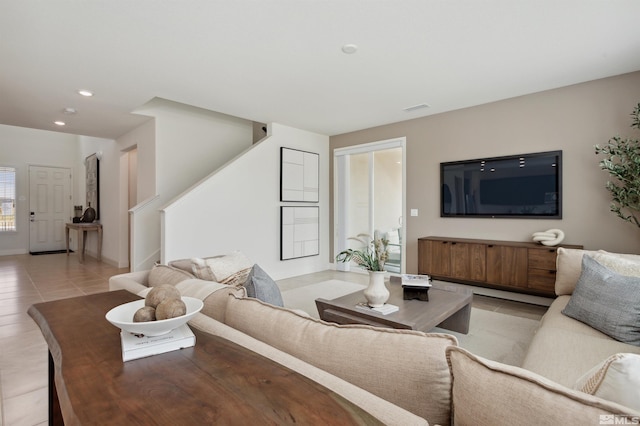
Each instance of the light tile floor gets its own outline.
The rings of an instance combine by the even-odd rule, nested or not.
[[[108,278],[115,274],[128,272],[128,269],[119,269],[97,261],[87,256],[84,264],[79,264],[76,254],[51,254],[34,256],[30,255],[0,256],[0,387],[2,406],[2,424],[9,426],[48,425],[47,363],[47,347],[40,330],[28,315],[27,310],[32,304],[52,300],[108,291]]]
[[[32,304],[52,300],[108,291],[108,279],[113,275],[128,272],[128,269],[119,269],[97,261],[88,256],[84,264],[79,264],[76,254],[33,255],[0,256],[0,373],[1,421],[4,426],[23,426],[46,425],[48,410],[47,383],[47,347],[38,327],[26,312]],[[475,295],[473,302],[474,307],[537,320],[545,313],[546,307],[483,296]],[[338,279],[366,284],[368,278],[366,274],[340,272],[329,270],[278,281],[278,285],[284,290],[332,279]]]

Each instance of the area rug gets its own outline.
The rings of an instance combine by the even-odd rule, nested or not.
[[[322,282],[284,291],[282,293],[284,305],[289,308],[302,310],[306,312],[311,316],[315,318],[319,318],[319,316],[315,302],[316,298],[322,298],[330,300],[341,297],[348,294],[363,290],[367,286],[363,285],[339,280],[329,280]]]
[[[510,365],[521,366],[525,354],[540,321],[476,308],[472,308],[469,334],[463,334],[435,327],[431,332],[440,332],[454,335],[458,340],[460,346],[479,356]],[[365,285],[337,280],[330,280],[319,283],[284,291],[282,293],[284,303],[286,307],[303,310],[315,318],[319,318],[315,302],[316,298],[333,299],[364,289]]]
[[[438,328],[431,331],[452,334],[457,338],[460,346],[479,356],[506,364],[517,366],[521,365],[529,345],[537,329],[539,321],[531,319],[475,308],[471,308],[470,329],[467,335]]]

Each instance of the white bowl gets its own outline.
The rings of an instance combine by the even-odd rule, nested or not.
[[[162,320],[143,322],[133,322],[133,317],[136,311],[145,305],[145,299],[138,300],[120,305],[110,310],[105,316],[110,323],[124,331],[130,332],[136,334],[142,334],[146,336],[156,336],[165,334],[178,327],[184,324],[197,314],[203,307],[203,302],[199,299],[191,297],[181,297],[186,306],[186,314],[178,317]]]

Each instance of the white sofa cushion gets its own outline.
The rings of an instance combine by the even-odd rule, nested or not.
[[[348,400],[364,409],[388,426],[416,426],[421,425],[428,426],[427,421],[404,409],[369,392],[308,363],[292,355],[280,350],[242,332],[202,314],[198,314],[190,321],[189,325],[204,332],[219,336],[251,350],[288,368],[318,383],[339,394]]]
[[[538,426],[579,425],[597,425],[603,416],[620,416],[620,420],[632,421],[638,413],[621,405],[559,385],[550,380],[524,369],[495,362],[476,356],[461,348],[452,346],[447,349],[446,354],[452,377],[452,410],[453,424],[464,426],[468,425],[481,426],[530,424]]]
[[[580,276],[582,271],[582,260],[583,254],[594,254],[598,251],[592,251],[559,247],[557,250],[556,265],[556,271],[555,292],[557,296],[567,295],[571,295]]]
[[[359,325],[338,325],[300,315],[289,309],[272,306],[256,299],[231,297],[227,305],[226,324],[264,342],[343,379],[404,408],[434,424],[450,424],[450,391],[451,383],[444,351],[447,346],[458,344],[454,336],[443,334],[428,334],[416,331],[390,329]]]
[[[195,278],[194,275],[183,270],[166,265],[154,265],[154,267],[150,270],[148,278],[148,287],[154,287],[166,284],[173,285],[185,280]]]
[[[595,251],[559,247],[557,250],[555,291],[557,296],[566,295],[571,295],[582,272],[582,258],[585,253],[592,257],[602,264],[622,275],[633,276],[640,276],[640,255],[612,253],[601,250]]]
[[[631,408],[640,412],[640,354],[620,353],[609,357],[582,376],[575,384],[574,389],[612,401]]]

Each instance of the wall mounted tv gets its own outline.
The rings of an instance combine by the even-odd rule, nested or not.
[[[562,151],[536,153],[441,163],[440,167],[441,181],[441,217],[513,218],[537,218],[560,219],[562,215]]]

